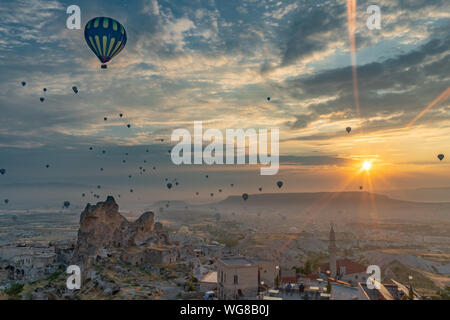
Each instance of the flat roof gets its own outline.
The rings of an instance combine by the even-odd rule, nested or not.
[[[227,258],[221,258],[220,260],[225,264],[231,266],[253,266],[255,265],[253,261],[249,259],[242,257],[236,257],[238,258],[233,257],[229,257]]]

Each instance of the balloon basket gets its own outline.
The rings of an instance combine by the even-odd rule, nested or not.
[[[107,69],[107,65],[106,64],[102,64],[101,67],[101,69]]]

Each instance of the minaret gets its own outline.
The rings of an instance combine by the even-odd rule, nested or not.
[[[335,233],[333,228],[333,224],[331,224],[330,236],[329,241],[329,251],[330,263],[329,261],[330,269],[330,275],[334,277],[337,275],[336,264],[336,252]]]

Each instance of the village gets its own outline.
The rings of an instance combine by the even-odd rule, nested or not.
[[[310,261],[298,261],[298,268],[275,259],[258,257],[257,251],[244,250],[244,246],[250,242],[256,230],[247,230],[247,237],[241,238],[238,245],[230,246],[207,237],[202,233],[194,233],[185,226],[174,232],[170,222],[167,227],[160,221],[155,221],[153,212],[145,212],[137,220],[130,222],[118,213],[118,205],[112,197],[94,206],[88,205],[80,217],[80,228],[76,241],[53,241],[47,245],[27,243],[0,246],[0,298],[12,298],[29,299],[150,299],[225,300],[384,300],[425,299],[413,286],[412,277],[407,281],[401,282],[397,279],[372,275],[365,264],[340,257],[333,225],[329,226],[327,253],[320,264],[315,264]],[[65,285],[67,266],[80,265],[83,275],[82,284],[80,290],[69,290]]]

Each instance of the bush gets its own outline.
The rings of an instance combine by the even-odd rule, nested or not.
[[[24,286],[24,284],[14,283],[16,284],[12,284],[10,288],[5,290],[4,292],[10,296],[15,296],[19,295],[22,291]]]

